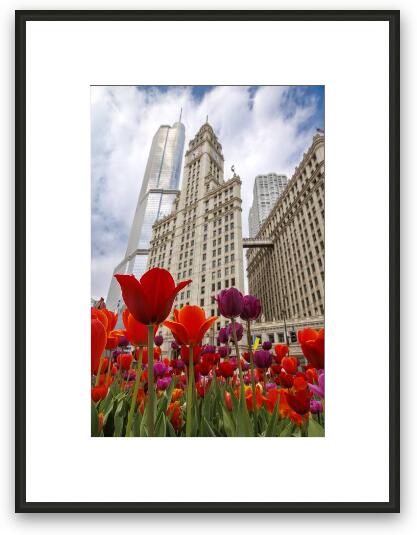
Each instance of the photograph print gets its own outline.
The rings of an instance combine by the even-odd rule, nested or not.
[[[325,431],[324,346],[325,156],[324,86],[91,86],[91,437],[324,437]]]

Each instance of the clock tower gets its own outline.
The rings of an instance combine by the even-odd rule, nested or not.
[[[180,207],[184,207],[195,202],[212,189],[219,186],[224,183],[224,160],[222,152],[222,147],[217,138],[210,124],[207,121],[199,130],[194,139],[190,141],[188,150],[185,155],[184,171],[180,202]]]
[[[197,305],[205,309],[206,317],[218,315],[216,298],[220,290],[234,286],[243,292],[244,288],[241,207],[241,178],[235,174],[227,180],[224,179],[224,160],[221,146],[210,124],[206,121],[189,144],[185,157],[181,190],[174,204],[174,211],[153,225],[150,253],[148,259],[148,269],[154,267],[162,267],[169,270],[177,282],[190,278],[193,282],[177,295],[174,306],[180,308],[186,305]],[[230,321],[220,316],[202,343],[216,343],[218,330]],[[163,333],[165,340],[164,349],[167,350],[172,339],[171,333],[164,328]]]

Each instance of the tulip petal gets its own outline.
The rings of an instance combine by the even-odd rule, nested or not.
[[[115,275],[115,277],[121,286],[123,299],[130,312],[137,321],[146,324],[152,324],[152,311],[147,296],[143,290],[139,281],[132,275]]]
[[[171,331],[175,338],[180,344],[184,345],[188,345],[190,344],[188,334],[186,328],[181,324],[177,322],[167,320],[163,322],[164,326],[168,327]]]
[[[205,334],[210,328],[212,325],[218,318],[217,316],[214,316],[209,318],[200,326],[199,333],[199,337],[200,341],[202,340]]]

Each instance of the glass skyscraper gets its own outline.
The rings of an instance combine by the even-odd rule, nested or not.
[[[174,201],[178,193],[185,138],[185,126],[180,122],[176,122],[172,127],[167,125],[160,126],[153,139],[144,175],[137,205],[130,233],[125,257],[119,265],[115,268],[114,273],[133,274],[138,278],[145,272],[147,263],[147,254],[138,255],[134,254],[138,249],[144,252],[148,250],[152,233],[152,226],[154,222],[169,214],[172,210]],[[106,305],[109,310],[120,309],[122,304],[120,287],[115,278],[112,277],[107,299]]]
[[[253,203],[249,213],[249,231],[250,237],[255,237],[259,231],[260,228],[278,199],[286,188],[288,180],[286,175],[279,175],[275,173],[268,173],[270,174],[256,176],[253,191]]]

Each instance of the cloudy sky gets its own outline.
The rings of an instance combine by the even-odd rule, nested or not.
[[[153,136],[161,124],[174,124],[183,108],[182,118],[186,131],[185,149],[207,117],[222,144],[225,161],[225,179],[231,176],[230,166],[234,165],[242,180],[243,218],[243,235],[248,236],[248,214],[252,201],[253,183],[256,175],[271,172],[284,173],[291,177],[295,167],[308,147],[317,128],[324,128],[324,88],[320,86],[260,86],[256,87],[230,86],[171,86],[145,87],[125,86],[91,87],[92,217],[92,297],[106,297],[113,269],[123,258],[145,168]]]

